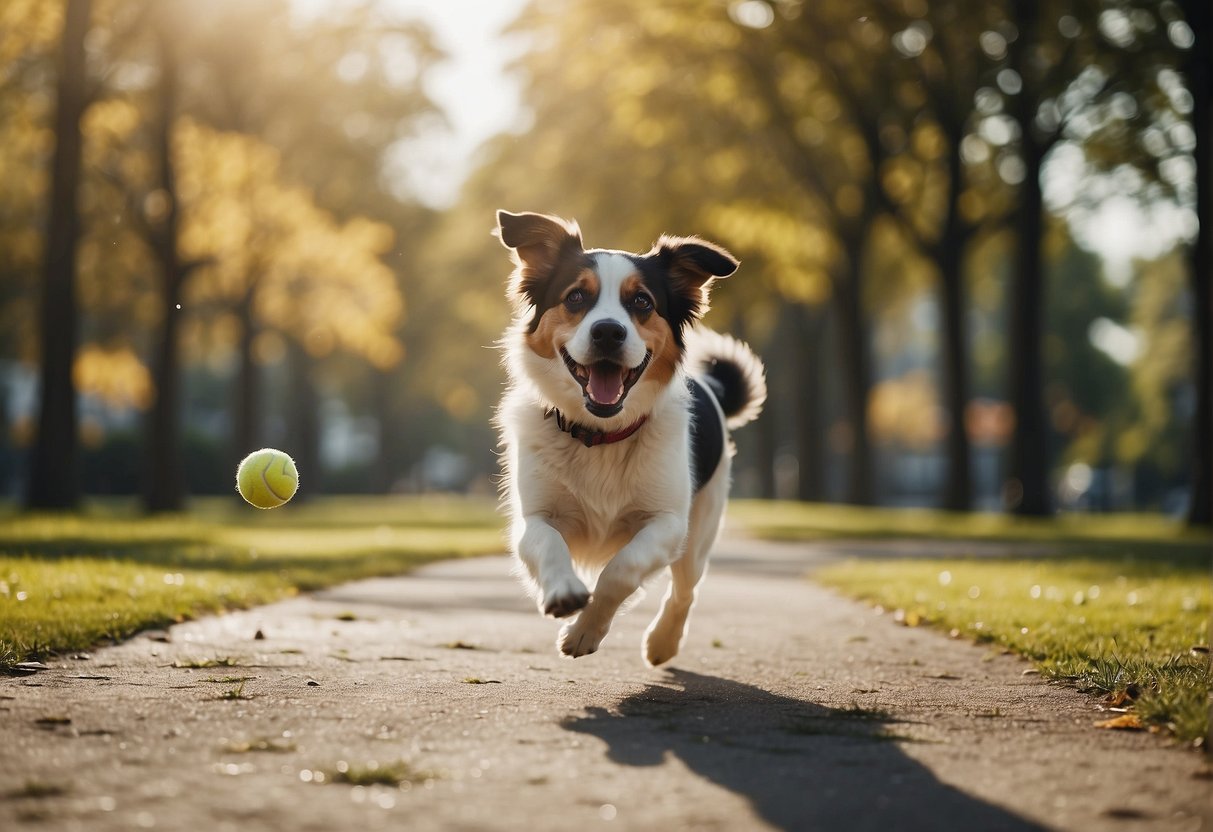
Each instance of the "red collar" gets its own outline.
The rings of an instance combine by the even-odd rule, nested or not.
[[[647,415],[640,417],[637,421],[622,429],[612,432],[598,431],[567,420],[557,409],[551,408],[545,412],[545,419],[554,415],[558,428],[584,444],[587,448],[602,445],[615,443],[628,438],[638,431],[647,420]]]

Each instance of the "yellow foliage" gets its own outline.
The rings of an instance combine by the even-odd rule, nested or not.
[[[901,377],[882,381],[873,387],[869,401],[869,420],[874,436],[885,442],[894,442],[907,447],[927,447],[939,441],[945,431],[945,418],[938,401],[938,392],[934,381],[926,371],[916,370]]]
[[[817,304],[825,301],[830,295],[828,272],[834,256],[831,236],[820,227],[807,221],[803,212],[790,212],[770,204],[747,201],[720,205],[708,210],[706,217],[712,232],[724,244],[744,258],[747,252],[753,252],[762,259],[767,275],[761,275],[771,282],[781,295],[791,301]]]
[[[394,272],[379,259],[393,247],[394,235],[390,227],[361,217],[342,224],[317,206],[309,190],[280,182],[278,153],[252,136],[215,131],[183,118],[175,134],[183,212],[181,247],[184,257],[207,263],[186,287],[189,304],[236,303],[255,296],[254,311],[261,324],[299,341],[310,354],[320,358],[338,349],[353,353],[384,370],[401,360],[404,352],[394,332],[404,316],[404,306]],[[273,360],[279,350],[260,350],[262,360]]]
[[[136,103],[126,98],[107,98],[96,102],[87,109],[82,119],[81,126],[82,132],[89,137],[92,144],[99,149],[109,142],[126,140],[139,128],[143,117]]]
[[[911,139],[911,143],[916,156],[925,161],[933,161],[941,158],[948,151],[948,143],[941,129],[933,122],[922,122],[914,129]]]
[[[5,0],[0,5],[0,85],[6,78],[7,74],[21,57],[33,53],[44,53],[52,50],[59,37],[62,24],[62,3],[39,0]]]
[[[77,354],[73,368],[73,381],[80,394],[95,396],[112,407],[144,409],[151,403],[153,386],[148,370],[133,350],[126,346],[108,349],[94,344],[84,346]]]

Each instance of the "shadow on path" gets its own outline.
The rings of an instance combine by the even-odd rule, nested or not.
[[[898,743],[913,741],[898,736],[896,720],[888,715],[859,710],[839,710],[771,693],[744,683],[671,669],[667,684],[655,683],[621,701],[614,711],[591,707],[585,715],[564,720],[562,727],[604,740],[609,760],[625,766],[658,766],[672,753],[696,774],[747,799],[760,817],[780,829],[915,830],[1042,830],[1040,826],[939,782],[927,768],[903,754]]]

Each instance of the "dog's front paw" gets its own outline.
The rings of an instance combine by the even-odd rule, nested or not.
[[[669,661],[677,655],[680,645],[680,640],[667,633],[657,633],[651,632],[646,635],[643,646],[645,661],[651,666],[656,667]]]
[[[590,595],[588,590],[580,580],[574,578],[549,591],[544,591],[541,603],[541,608],[544,615],[556,618],[563,618],[572,615],[585,607],[589,603]]]
[[[586,626],[581,619],[564,625],[558,639],[558,645],[560,652],[567,656],[575,658],[596,652],[606,634],[606,629]]]

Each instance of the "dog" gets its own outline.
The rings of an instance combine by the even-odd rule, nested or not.
[[[757,418],[767,394],[763,363],[744,343],[699,325],[713,281],[731,276],[740,264],[726,249],[698,238],[662,236],[648,254],[584,248],[578,224],[545,214],[498,212],[495,234],[510,252],[515,267],[507,284],[515,315],[502,343],[508,385],[495,417],[503,451],[502,498],[511,520],[510,540],[517,571],[545,616],[568,619],[556,641],[560,653],[575,658],[596,652],[622,605],[663,567],[670,567],[671,581],[660,611],[643,636],[643,656],[650,666],[660,665],[677,655],[727,502],[733,446],[728,431]]]

